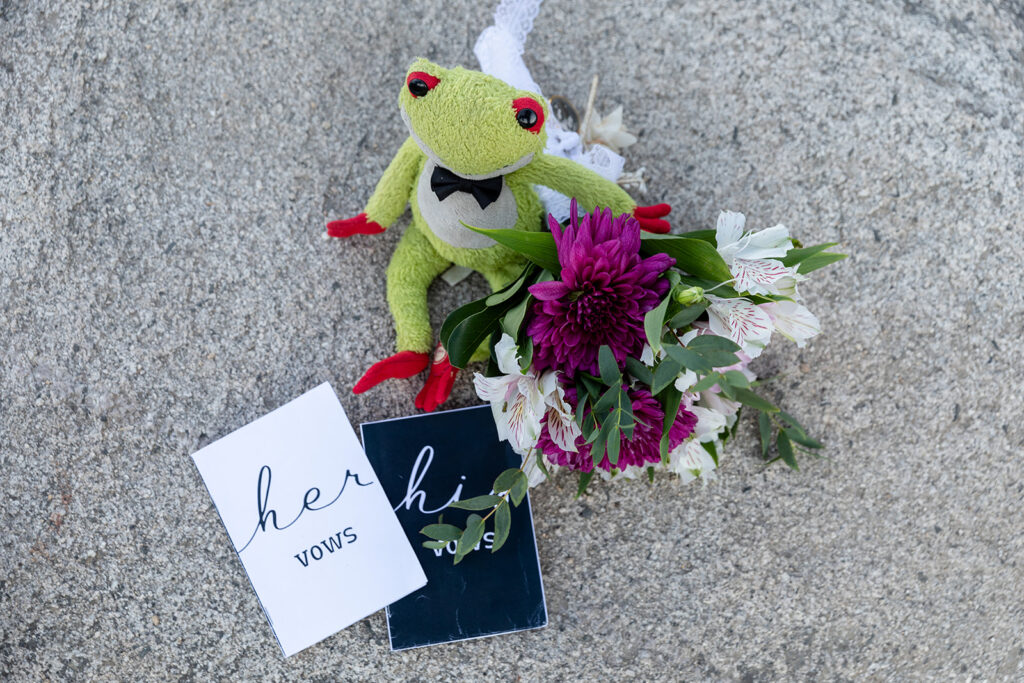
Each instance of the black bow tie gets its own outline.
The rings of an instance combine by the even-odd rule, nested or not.
[[[481,209],[486,209],[488,205],[497,200],[501,192],[503,182],[501,176],[480,180],[474,180],[463,178],[440,166],[435,166],[431,176],[431,189],[441,202],[456,191],[470,193],[475,198]]]

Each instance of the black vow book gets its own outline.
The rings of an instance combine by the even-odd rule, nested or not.
[[[399,650],[546,626],[547,614],[528,495],[520,506],[512,509],[511,533],[504,546],[492,554],[493,524],[488,520],[488,530],[478,547],[454,566],[455,542],[440,550],[424,549],[421,528],[436,521],[448,502],[490,493],[495,477],[506,469],[519,467],[520,459],[505,442],[499,441],[489,406],[464,409],[361,424],[365,452],[403,528],[416,551],[428,581],[427,585],[390,605],[386,610],[392,650]],[[469,512],[454,509],[443,511],[445,522],[463,526]]]

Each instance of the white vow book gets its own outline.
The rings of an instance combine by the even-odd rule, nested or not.
[[[425,585],[427,580],[414,552],[332,388],[326,382],[280,408],[198,451],[192,456],[285,656],[301,651]]]

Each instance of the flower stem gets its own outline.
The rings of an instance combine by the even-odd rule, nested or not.
[[[493,507],[491,511],[487,513],[487,515],[483,517],[481,521],[485,523],[496,511],[502,504],[508,504],[508,498],[510,494],[511,489],[506,491],[501,495],[502,501]],[[523,472],[524,465],[520,465],[519,472]],[[524,463],[525,465],[525,458]]]

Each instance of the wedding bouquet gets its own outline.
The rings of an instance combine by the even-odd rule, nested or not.
[[[522,254],[530,262],[518,279],[502,290],[461,307],[447,317],[440,336],[454,366],[463,368],[482,344],[491,346],[487,372],[473,377],[478,396],[491,404],[499,435],[524,459],[521,467],[501,473],[489,493],[450,505],[470,512],[464,528],[440,521],[422,529],[432,549],[457,540],[456,563],[476,546],[493,516],[496,551],[509,535],[510,505],[519,505],[528,490],[562,469],[578,473],[578,495],[583,494],[596,474],[603,479],[634,478],[666,470],[685,482],[714,479],[724,445],[734,435],[742,408],[756,410],[763,458],[798,468],[797,453],[816,456],[822,445],[792,416],[755,392],[757,378],[748,366],[777,334],[802,346],[821,329],[817,318],[800,302],[799,290],[809,273],[846,257],[828,250],[836,243],[802,247],[782,225],[748,233],[742,213],[721,212],[715,229],[672,235],[644,234],[634,217],[600,209],[579,218],[574,200],[567,226],[549,217],[550,232],[472,229]]]

